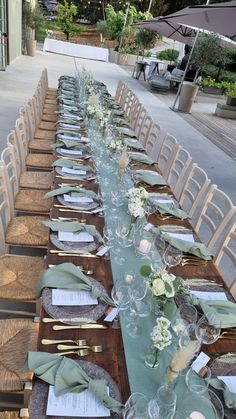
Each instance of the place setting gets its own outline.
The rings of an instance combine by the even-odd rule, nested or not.
[[[76,210],[87,211],[85,212],[93,214],[95,209],[102,211],[101,204],[101,197],[93,191],[74,185],[76,186],[64,186],[53,190],[45,194],[44,199],[49,199],[56,196],[58,202],[53,205],[56,208]]]
[[[54,161],[53,166],[54,167],[57,174],[62,178],[70,178],[80,180],[95,180],[96,178],[96,174],[95,170],[92,166],[83,164],[83,162],[79,162],[73,159],[64,158],[61,158]]]

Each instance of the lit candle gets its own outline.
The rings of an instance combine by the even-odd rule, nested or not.
[[[148,240],[144,239],[140,241],[138,249],[141,253],[147,253],[149,252],[151,247],[151,244]]]
[[[189,417],[189,419],[206,419],[205,416],[201,413],[197,411],[195,411],[191,413]]]

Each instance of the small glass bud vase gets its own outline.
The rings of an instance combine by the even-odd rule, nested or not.
[[[145,365],[149,367],[150,368],[154,368],[158,367],[159,363],[159,359],[158,354],[159,356],[159,350],[153,345],[151,345],[148,350],[145,359]]]

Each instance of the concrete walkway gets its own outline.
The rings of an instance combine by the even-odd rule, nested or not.
[[[27,99],[32,96],[36,88],[42,69],[46,67],[48,71],[50,87],[56,87],[58,77],[62,74],[75,74],[76,66],[80,71],[83,66],[92,73],[95,78],[106,83],[110,93],[114,95],[116,90],[117,84],[120,79],[127,83],[130,88],[134,91],[155,122],[159,123],[164,130],[169,132],[177,138],[178,142],[188,150],[192,156],[195,163],[197,163],[206,171],[212,182],[217,184],[233,201],[236,205],[236,162],[200,133],[194,128],[177,113],[172,111],[166,103],[158,98],[141,85],[138,81],[134,79],[123,69],[115,64],[83,59],[75,59],[70,57],[37,51],[36,57],[21,56],[4,72],[0,72],[0,92],[1,97],[0,104],[0,147],[1,151],[5,147],[7,134],[14,126],[15,121],[18,115],[19,108],[26,103]],[[196,107],[202,106],[201,103],[195,103]],[[208,104],[208,111],[212,105]]]

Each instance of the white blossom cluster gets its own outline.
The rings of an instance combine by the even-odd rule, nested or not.
[[[113,139],[107,144],[107,148],[111,150],[112,151],[114,151],[119,150],[117,151],[123,150],[124,146],[124,145],[123,141],[118,139],[118,140]]]
[[[132,216],[136,218],[140,218],[144,216],[145,215],[145,211],[146,201],[149,195],[147,191],[142,187],[138,187],[140,188],[133,188],[129,189],[126,195],[128,198],[128,209],[131,215]]]
[[[150,335],[153,342],[153,344],[157,349],[162,350],[171,344],[172,336],[169,330],[169,328],[171,324],[169,320],[164,317],[160,317],[156,319],[156,321],[157,325],[155,326],[154,327]]]
[[[151,275],[151,286],[152,293],[156,296],[163,296],[169,298],[171,298],[175,296],[175,292],[174,281],[176,277],[172,274],[169,274],[164,270],[156,272]]]

